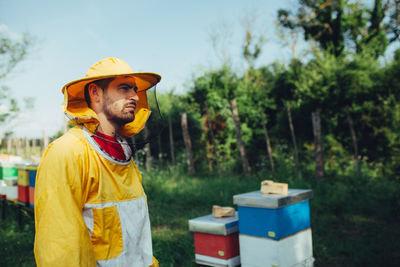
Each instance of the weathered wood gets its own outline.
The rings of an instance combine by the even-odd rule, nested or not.
[[[192,152],[192,145],[190,135],[188,130],[187,115],[185,112],[182,112],[181,115],[181,122],[182,132],[184,140],[185,146],[186,151],[187,161],[188,170],[189,174],[193,174],[195,172],[193,159]]]
[[[9,136],[7,139],[7,154],[10,155],[11,155],[12,151],[12,140]]]
[[[173,133],[172,124],[171,115],[169,111],[168,116],[169,135],[170,149],[171,161],[172,165],[175,165],[175,159],[174,146]]]
[[[297,144],[294,129],[294,127],[291,114],[290,104],[288,101],[286,104],[288,116],[289,126],[291,134],[293,144],[294,148],[295,167],[296,177],[297,178],[299,178],[299,172],[300,174],[299,167],[298,151]]]
[[[350,113],[350,109],[347,105],[346,107],[346,111],[347,119],[351,136],[352,138],[354,153],[354,161],[356,172],[359,176],[360,174],[360,168],[359,161],[358,148],[357,139],[354,124]]]
[[[219,176],[221,176],[221,168],[219,159],[217,151],[217,147],[215,141],[214,132],[212,124],[210,114],[209,116],[209,111],[207,102],[205,100],[204,105],[204,107],[207,118],[207,122],[210,134],[211,139],[212,149],[214,157],[216,163]]]
[[[162,154],[162,150],[161,135],[158,135],[158,154],[159,166],[162,166],[163,165]],[[158,132],[160,132],[159,128],[159,124],[158,126],[157,124]]]
[[[22,156],[22,146],[21,142],[22,143],[20,138],[16,137],[15,138],[15,151],[17,152],[15,152],[17,156]]]
[[[288,184],[286,183],[277,183],[271,180],[265,180],[261,182],[261,188],[260,190],[262,194],[272,194],[287,195],[288,193]]]
[[[237,105],[236,100],[237,99],[231,99],[230,102],[231,110],[234,123],[235,124],[235,128],[240,155],[241,157],[243,170],[247,177],[249,178],[250,176],[249,165],[245,147],[242,138],[240,126],[240,122]]]
[[[151,170],[151,149],[149,141],[145,146],[144,149],[146,153],[146,157],[145,162],[146,170],[149,171]],[[145,126],[144,129],[145,140],[147,140],[148,136],[149,135],[147,126]]]
[[[275,171],[275,167],[272,154],[272,149],[268,132],[267,123],[265,122],[264,121],[263,126],[266,141],[266,145],[269,159],[270,162],[272,175],[274,175]]]
[[[228,217],[235,216],[235,211],[233,207],[222,207],[217,205],[213,205],[212,210],[212,214],[214,218]]]
[[[37,154],[37,139],[35,138],[33,139],[32,140],[32,154],[36,156]]]
[[[317,180],[319,180],[323,179],[324,175],[324,164],[323,153],[322,138],[321,127],[320,114],[318,110],[312,113],[312,121],[314,138],[315,148],[316,169],[316,176]]]
[[[30,159],[31,155],[30,150],[30,145],[29,140],[26,136],[24,139],[25,149],[25,155],[26,159]]]

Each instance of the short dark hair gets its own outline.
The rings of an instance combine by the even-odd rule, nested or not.
[[[89,85],[92,83],[96,84],[99,87],[104,91],[108,86],[114,79],[114,77],[110,77],[112,78],[107,78],[94,81],[87,84],[84,89],[84,93],[85,99],[89,107],[91,107],[91,103],[90,96],[88,90]]]

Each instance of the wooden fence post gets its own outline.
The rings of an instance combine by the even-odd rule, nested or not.
[[[22,152],[21,139],[17,137],[15,137],[15,146],[16,150],[15,154],[18,156],[22,156]]]
[[[242,138],[240,126],[240,122],[237,105],[236,100],[235,98],[229,101],[230,103],[233,120],[234,122],[237,139],[237,142],[242,162],[242,164],[243,170],[247,177],[248,178],[250,177],[249,164],[244,143]]]
[[[145,162],[146,170],[149,171],[151,170],[151,152],[150,143],[147,143],[145,146],[146,158]],[[148,129],[146,125],[144,128],[145,141],[146,140],[147,140],[149,134],[148,133]]]
[[[288,101],[287,103],[287,109],[289,125],[292,138],[292,140],[294,147],[295,168],[296,174],[296,178],[299,178],[300,167],[299,166],[298,151],[297,144],[295,136],[294,128],[292,119],[290,107],[290,103]]]
[[[26,137],[24,138],[25,146],[25,155],[26,159],[30,159],[31,158],[30,147],[29,139]]]
[[[312,120],[314,137],[315,147],[316,168],[316,176],[317,180],[321,180],[324,176],[324,164],[323,155],[322,138],[321,127],[320,114],[318,110],[312,113]]]
[[[191,140],[188,129],[187,118],[187,114],[184,112],[182,112],[181,115],[181,124],[184,141],[185,145],[187,158],[187,162],[188,170],[189,174],[193,174],[195,172],[194,167],[192,152],[192,145]]]
[[[7,154],[10,155],[11,155],[12,149],[12,141],[10,137],[7,137]]]

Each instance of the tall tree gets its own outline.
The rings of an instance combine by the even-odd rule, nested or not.
[[[278,21],[284,27],[291,29],[299,28],[303,30],[305,39],[314,41],[318,43],[322,49],[328,51],[337,57],[342,55],[345,50],[354,50],[359,54],[364,48],[373,49],[376,57],[382,55],[385,51],[388,45],[398,39],[399,33],[398,27],[399,21],[400,5],[397,0],[375,0],[372,7],[367,7],[360,1],[356,1],[352,2],[344,0],[299,0],[297,11],[293,11],[282,9],[278,11]]]
[[[22,61],[24,60],[26,56],[30,46],[32,45],[32,38],[28,34],[24,34],[18,39],[12,38],[8,36],[6,32],[2,31],[0,34],[0,82]],[[17,113],[20,109],[20,106],[17,100],[11,96],[12,93],[10,88],[0,83],[0,124],[9,122],[16,117]],[[26,108],[31,108],[33,104],[33,99],[24,99]]]
[[[189,174],[194,174],[195,170],[194,168],[194,164],[192,150],[192,144],[188,128],[187,117],[187,116],[186,112],[182,112],[181,115],[181,124],[184,141],[185,145],[186,153],[186,158],[188,169]]]

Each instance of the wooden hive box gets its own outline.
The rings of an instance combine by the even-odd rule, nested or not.
[[[29,186],[29,178],[28,173],[27,164],[17,164],[16,167],[17,167],[18,179],[18,185],[25,186]]]
[[[241,259],[242,267],[267,267],[265,266],[274,267],[312,267],[314,261],[312,247],[312,239],[311,228],[279,240],[243,235],[239,234]]]
[[[37,170],[37,164],[33,164],[27,167],[28,171],[29,183],[29,206],[33,208],[34,206],[34,195],[36,178]]]
[[[269,266],[273,267],[292,266],[312,266],[314,261],[312,251],[312,241],[311,234],[309,201],[312,197],[312,191],[301,189],[288,189],[287,195],[269,194],[262,194],[261,191],[256,191],[233,196],[234,204],[238,205],[239,223],[239,237],[241,261],[243,267],[248,267]]]
[[[213,218],[212,214],[189,220],[189,230],[194,232],[195,258],[196,263],[211,266],[227,266],[231,267],[240,265],[238,230],[238,217],[236,212],[234,217]]]
[[[240,234],[274,239],[278,240],[306,229],[310,228],[310,217],[309,200],[312,196],[312,190],[293,189],[289,189],[287,195],[263,194],[258,191],[233,196],[234,204],[238,205],[239,221],[239,230]]]
[[[34,188],[35,186],[37,170],[37,163],[36,165],[32,165],[28,166],[28,175],[29,183],[29,187],[33,187]]]
[[[29,186],[18,185],[18,201],[22,204],[27,205],[29,202]]]
[[[5,195],[7,200],[13,201],[17,201],[18,199],[18,187],[16,186],[15,186],[4,185],[0,186],[0,195]]]
[[[13,178],[17,177],[17,169],[10,163],[2,161],[0,161],[0,180],[6,178],[15,177]]]

